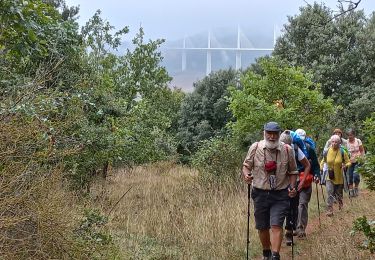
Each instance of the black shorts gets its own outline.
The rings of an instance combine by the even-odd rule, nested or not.
[[[254,215],[255,219],[256,229],[261,230],[268,229],[272,226],[277,226],[282,227],[290,208],[290,198],[288,195],[288,189],[280,190],[275,190],[271,191],[254,188],[252,190],[251,196],[254,202]]]

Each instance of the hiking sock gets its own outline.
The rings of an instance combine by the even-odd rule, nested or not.
[[[272,260],[280,260],[280,254],[277,252],[272,252]]]
[[[266,249],[264,250],[263,251],[263,256],[266,257],[270,257],[272,254],[270,249]]]

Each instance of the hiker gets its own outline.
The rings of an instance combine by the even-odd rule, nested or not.
[[[306,132],[302,129],[297,129],[296,132],[305,143],[308,153],[308,159],[311,167],[309,172],[306,168],[301,170],[297,161],[297,164],[299,171],[309,174],[307,179],[305,176],[306,180],[303,186],[299,193],[298,217],[297,222],[297,236],[300,238],[306,238],[306,229],[308,222],[308,203],[310,202],[312,191],[312,182],[319,183],[320,177],[320,167],[318,159],[315,150],[315,142],[310,138],[306,136]]]
[[[355,132],[352,128],[347,131],[348,140],[347,145],[350,155],[350,160],[351,164],[348,171],[349,181],[348,179],[349,192],[349,196],[352,197],[358,196],[358,186],[360,181],[360,177],[356,170],[358,166],[358,161],[357,161],[359,157],[364,156],[365,152],[361,140],[355,137]],[[353,188],[353,184],[354,182],[354,186]]]
[[[295,197],[297,193],[296,180],[298,173],[293,151],[291,147],[280,142],[280,135],[281,129],[277,122],[269,122],[264,125],[264,139],[251,145],[244,161],[242,171],[245,182],[253,185],[251,196],[254,202],[254,214],[256,227],[263,250],[263,260],[275,260],[280,259],[279,253],[283,236],[283,231],[282,227],[285,219],[289,211],[289,201],[291,197]]]
[[[302,129],[298,129],[294,132],[302,139],[306,146],[309,145],[315,152],[316,148],[316,144],[311,137],[310,137],[306,135],[306,131]]]
[[[327,216],[333,216],[333,205],[334,199],[337,199],[339,206],[340,210],[343,206],[343,200],[342,202],[343,194],[343,185],[344,187],[343,171],[351,165],[348,154],[341,146],[341,138],[337,135],[333,135],[330,139],[331,146],[328,149],[324,154],[323,158],[320,165],[323,171],[323,165],[326,163],[328,169],[328,173],[326,177],[327,204]]]
[[[340,137],[341,143],[341,147],[342,145],[344,149],[347,149],[347,140],[343,138],[343,133],[341,129],[337,128],[338,129],[334,129],[333,134],[333,135],[337,135]],[[323,153],[327,152],[328,148],[329,149],[331,145],[331,140],[329,139],[326,143],[324,149],[323,148]]]
[[[297,195],[290,199],[290,210],[286,218],[285,233],[286,245],[290,247],[293,243],[293,234],[297,234],[298,207],[299,205],[299,194],[303,189],[305,181],[305,178],[300,178],[297,184]],[[297,164],[297,168],[299,173],[306,169],[306,172],[310,172],[310,164],[307,158],[300,148],[295,144],[293,144],[293,138],[290,130],[285,130],[280,136],[280,141],[292,147],[293,151],[294,149],[295,160]]]
[[[305,155],[306,156],[308,155],[306,146],[305,144],[298,134],[293,131],[289,130],[285,130],[288,131],[288,135],[290,135],[292,139],[292,142],[294,146],[299,148]]]

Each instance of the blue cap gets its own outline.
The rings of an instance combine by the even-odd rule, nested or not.
[[[264,125],[264,130],[267,131],[276,132],[280,132],[281,130],[281,129],[278,123],[276,122],[269,122]]]

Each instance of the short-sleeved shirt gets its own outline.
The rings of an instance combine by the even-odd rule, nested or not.
[[[264,139],[256,143],[252,144],[248,151],[247,155],[243,163],[243,166],[248,168],[251,172],[253,176],[253,187],[264,190],[271,190],[269,180],[269,174],[265,170],[265,161],[277,161],[276,178],[276,190],[280,190],[288,188],[289,184],[289,175],[298,175],[294,152],[292,148],[288,145],[281,142],[277,148],[271,150],[266,148]]]
[[[306,157],[302,150],[298,147],[297,150],[297,157],[298,161],[300,161],[304,159]]]
[[[355,159],[361,155],[360,146],[362,146],[362,143],[360,139],[356,138],[355,139],[353,143],[352,143],[348,140],[347,146],[350,153],[351,158]]]

